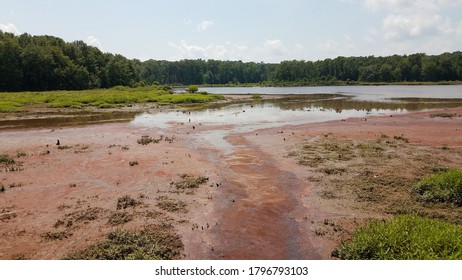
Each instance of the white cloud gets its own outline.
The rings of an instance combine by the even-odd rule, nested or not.
[[[275,40],[267,40],[263,43],[263,47],[260,48],[260,51],[267,53],[273,56],[282,56],[286,54],[287,50],[287,49],[281,40],[277,39],[273,39]]]
[[[296,54],[303,56],[306,52],[305,47],[301,44],[294,44],[289,48],[279,39],[272,39],[250,46],[246,43],[235,43],[231,42],[219,43],[212,43],[205,45],[201,45],[191,44],[183,40],[178,43],[176,42],[169,42],[169,46],[174,49],[176,54],[169,59],[175,60],[186,59],[197,59],[199,58],[206,59],[254,61],[277,62],[285,60],[298,58],[293,55]]]
[[[183,40],[178,44],[171,42],[168,45],[177,51],[177,55],[172,59],[194,59],[201,58],[206,59],[229,60],[241,60],[247,58],[248,49],[247,45],[239,44],[234,44],[227,42],[224,44],[214,44],[214,43],[203,46],[189,44]]]
[[[461,20],[456,30],[456,35],[460,37],[462,37],[462,22]]]
[[[382,28],[384,38],[388,40],[398,40],[428,36],[434,36],[442,34],[447,34],[451,33],[453,29],[451,26],[450,20],[439,15],[415,14],[411,15],[395,14],[391,14],[383,19]]]
[[[357,47],[354,43],[354,41],[349,35],[345,34],[340,40],[328,39],[322,40],[317,42],[317,48],[333,57],[336,56],[342,55],[346,55],[348,54],[344,52],[346,51],[353,51],[357,49]]]
[[[88,36],[86,40],[85,41],[88,45],[96,47],[101,50],[103,50],[102,46],[98,38],[97,38],[93,36]]]
[[[7,24],[0,24],[0,30],[2,30],[4,32],[12,33],[16,35],[20,35],[21,33],[16,27],[14,24],[10,23],[5,23]]]
[[[197,25],[197,30],[201,32],[205,31],[207,30],[215,24],[214,21],[210,20],[203,20],[202,22]]]

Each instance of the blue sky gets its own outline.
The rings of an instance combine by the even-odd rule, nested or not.
[[[432,54],[462,50],[462,0],[327,0],[321,1],[299,0],[230,0],[226,1],[198,0],[130,1],[110,0],[60,0],[0,0],[0,29],[18,34],[27,33],[34,35],[54,35],[67,41],[82,40],[106,52],[119,53],[129,58],[167,60],[192,59],[196,58],[209,59],[278,62],[284,60],[316,60],[341,56],[356,56],[406,54],[421,52]]]

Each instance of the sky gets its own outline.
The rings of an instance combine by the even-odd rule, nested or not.
[[[322,1],[302,0],[161,0],[132,0],[128,1],[116,0],[0,0],[0,30],[17,34],[48,35],[59,37],[68,42],[81,40],[104,51],[119,54],[144,61],[150,59],[160,60],[203,59],[234,60],[261,62],[278,62],[286,60],[300,60],[313,61],[342,56],[381,56],[423,53],[431,55],[446,52],[462,51],[462,0],[326,0]]]

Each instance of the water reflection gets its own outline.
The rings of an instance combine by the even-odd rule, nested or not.
[[[313,95],[290,95],[279,98],[259,101],[248,101],[225,105],[206,107],[191,107],[184,111],[165,112],[153,114],[146,113],[138,116],[131,122],[136,125],[164,128],[180,123],[206,124],[215,125],[239,125],[240,131],[246,130],[246,126],[252,129],[264,128],[292,124],[312,123],[356,117],[365,117],[369,115],[385,115],[430,109],[462,107],[462,99],[433,99],[397,98],[380,101],[374,101],[358,100],[351,96],[339,94],[315,94]]]
[[[207,107],[199,109],[182,111],[164,112],[153,114],[146,113],[138,116],[132,121],[133,124],[143,126],[165,128],[179,123],[184,124],[189,123],[196,124],[221,125],[238,125],[241,132],[248,130],[292,124],[311,123],[332,120],[354,117],[363,117],[369,114],[386,114],[407,112],[406,107],[402,104],[397,103],[390,109],[386,103],[374,102],[364,102],[354,101],[351,97],[338,94],[330,94],[324,95],[320,94],[318,95],[310,95],[286,96],[282,98],[259,101],[254,101],[242,102],[221,107]]]

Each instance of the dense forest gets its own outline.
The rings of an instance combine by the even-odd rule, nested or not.
[[[446,53],[434,56],[424,54],[398,55],[383,57],[341,57],[319,61],[284,61],[278,64],[235,61],[203,60],[160,61],[150,60],[143,62],[136,60],[129,60],[121,55],[106,53],[81,41],[77,41],[69,43],[59,38],[51,36],[33,36],[26,33],[18,36],[0,31],[0,91],[77,90],[99,88],[108,88],[119,85],[130,86],[149,84],[187,85],[192,84],[255,84],[278,85],[290,84],[303,85],[319,85],[366,82],[372,83],[379,82],[417,82],[462,81],[462,52]]]

